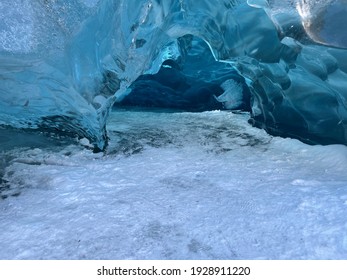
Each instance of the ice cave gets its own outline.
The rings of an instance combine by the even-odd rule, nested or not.
[[[347,257],[347,194],[346,190],[347,134],[347,0],[0,0],[0,154],[0,238],[5,246],[0,253],[0,259],[61,258],[173,258],[334,259]]]
[[[324,144],[337,143],[346,144],[346,52],[347,40],[343,29],[346,11],[345,1],[244,1],[240,0],[198,1],[157,0],[145,1],[78,0],[64,1],[17,1],[3,0],[0,6],[2,18],[0,29],[1,88],[0,105],[0,126],[21,129],[48,130],[87,138],[99,150],[103,150],[107,144],[106,123],[108,114],[113,105],[121,103],[131,105],[181,108],[185,110],[244,109],[250,111],[250,123],[275,135],[288,136],[307,142]]]

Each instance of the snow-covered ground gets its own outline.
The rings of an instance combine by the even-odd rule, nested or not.
[[[309,146],[296,140],[271,137],[261,130],[251,127],[247,122],[248,116],[229,112],[175,113],[118,110],[111,114],[108,127],[111,141],[106,155],[94,154],[89,150],[74,144],[54,145],[47,140],[34,141],[29,139],[27,143],[36,148],[24,148],[26,141],[9,151],[9,139],[3,138],[0,165],[1,182],[0,223],[0,259],[347,259],[347,147],[341,145],[321,146]]]

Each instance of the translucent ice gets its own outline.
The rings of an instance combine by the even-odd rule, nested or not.
[[[285,1],[207,0],[115,0],[2,0],[0,4],[0,117],[0,125],[4,127],[29,128],[57,132],[89,139],[97,150],[104,149],[107,141],[105,125],[109,111],[115,101],[124,99],[130,91],[129,87],[142,75],[153,75],[163,68],[163,62],[170,60],[180,66],[184,65],[183,76],[189,76],[191,71],[195,79],[201,81],[202,89],[188,92],[193,104],[199,103],[211,81],[216,81],[210,96],[221,94],[217,92],[226,80],[224,66],[214,67],[204,55],[194,60],[186,55],[194,46],[194,38],[204,41],[215,60],[226,64],[246,80],[250,96],[251,123],[274,134],[295,137],[310,143],[347,143],[346,125],[347,121],[346,99],[347,91],[347,76],[346,51],[347,41],[344,29],[347,9],[346,1],[292,0]],[[159,89],[156,85],[150,84],[154,91]],[[231,98],[231,92],[225,94]]]

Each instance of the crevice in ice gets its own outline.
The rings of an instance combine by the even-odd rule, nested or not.
[[[222,109],[250,111],[250,93],[244,78],[229,64],[217,62],[212,55],[208,46],[204,41],[196,37],[192,37],[189,48],[185,50],[185,54],[174,59],[168,59],[163,62],[158,72],[154,74],[150,74],[142,75],[133,82],[129,88],[130,90],[124,98],[116,102],[116,107],[125,106],[153,107],[191,111],[222,110]]]

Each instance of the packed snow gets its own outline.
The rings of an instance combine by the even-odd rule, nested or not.
[[[20,141],[20,134],[15,137],[16,132],[0,132],[0,191],[1,259],[347,259],[347,147],[342,145],[310,146],[295,140],[270,136],[264,131],[250,126],[247,122],[249,115],[218,111],[198,113],[132,110],[118,110],[112,112],[108,121],[109,145],[105,153],[95,154],[81,144],[71,143],[66,140],[52,140],[41,135],[26,135],[26,141]]]

